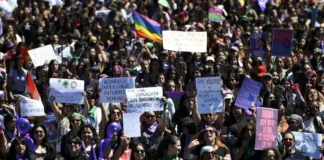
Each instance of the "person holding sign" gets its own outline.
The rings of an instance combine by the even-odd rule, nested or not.
[[[298,152],[294,149],[295,142],[295,138],[293,134],[290,132],[288,132],[284,134],[283,139],[284,145],[284,149],[283,154],[284,152],[283,159],[295,159],[293,158],[300,159],[306,159],[306,157],[304,157],[302,153]]]

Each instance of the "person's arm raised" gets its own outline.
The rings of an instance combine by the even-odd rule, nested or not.
[[[82,93],[84,100],[84,108],[81,113],[84,117],[85,116],[89,113],[88,112],[90,109],[89,103],[87,98],[87,94],[85,91]]]
[[[194,100],[193,108],[192,115],[193,113],[193,118],[196,126],[199,126],[201,122],[201,117],[199,113],[198,108],[197,95]]]

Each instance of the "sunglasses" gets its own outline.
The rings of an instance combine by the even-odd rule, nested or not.
[[[135,150],[136,153],[145,153],[145,150]]]
[[[145,117],[148,119],[155,118],[157,116],[153,115],[146,115]]]
[[[120,112],[118,111],[112,111],[112,114],[115,114],[120,115]]]

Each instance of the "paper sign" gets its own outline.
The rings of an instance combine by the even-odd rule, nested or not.
[[[95,11],[95,15],[98,17],[101,17],[104,22],[106,21],[108,14],[112,11],[110,10],[98,10],[100,11]]]
[[[259,92],[262,86],[262,84],[258,82],[248,78],[245,78],[241,87],[238,94],[237,98],[235,102],[235,106],[237,106],[244,109],[248,109],[254,101],[255,102],[256,102],[259,94]]]
[[[82,93],[84,90],[84,81],[82,80],[67,79],[63,79],[51,78],[50,81],[50,85],[51,89],[49,95],[49,101],[52,102],[68,103],[75,104],[82,104],[84,103],[84,99]]]
[[[273,35],[272,52],[272,56],[283,57],[287,57],[291,56],[292,45],[293,35],[293,30],[289,29],[274,29],[273,31]]]
[[[277,109],[265,108],[259,107],[258,106],[256,114],[257,112],[256,119],[257,117],[256,126],[256,133],[255,146],[255,150],[262,150],[268,148],[276,148],[277,146],[277,136],[278,132],[277,131],[278,111]]]
[[[41,116],[43,116],[45,115],[44,108],[42,101],[38,100],[31,99],[23,96],[21,96],[20,107],[21,113],[21,117]]]
[[[142,113],[124,113],[123,116],[123,125],[124,135],[127,137],[141,137],[141,128],[140,117]]]
[[[50,3],[48,4],[51,6],[60,6],[64,4],[61,0],[43,0]]]
[[[56,55],[53,49],[52,45],[47,45],[45,46],[30,50],[28,50],[29,55],[32,60],[35,67],[41,66],[45,64],[46,63],[48,64],[51,60],[55,59],[56,60],[60,63],[62,62],[62,58],[60,56]]]
[[[127,105],[127,109],[128,113],[134,113],[132,112],[140,113],[152,111],[163,111],[163,104],[161,100],[163,96],[163,92],[162,87],[150,87],[146,88],[142,88],[126,89]]]
[[[54,143],[56,143],[58,139],[59,132],[58,129],[58,125],[56,119],[56,117],[54,113],[51,113],[47,114],[46,120],[40,123],[43,125],[44,125],[48,132],[48,138],[49,142]]]
[[[264,11],[266,10],[266,4],[267,4],[269,0],[258,0],[258,4],[259,4],[261,10]]]
[[[221,92],[221,78],[219,77],[206,77],[202,78],[196,78],[197,97],[198,105],[198,109],[200,114],[205,114],[209,113],[222,112],[224,111],[223,102]]]
[[[221,22],[222,20],[222,9],[213,8],[209,8],[209,12],[208,15],[209,21],[216,22]]]
[[[6,12],[11,13],[9,12],[13,12],[13,11],[17,6],[18,8],[17,0],[1,0],[0,3],[0,8]]]
[[[106,103],[125,102],[126,98],[126,92],[125,94],[126,89],[133,88],[135,88],[135,77],[123,77],[121,78],[103,78],[99,79],[99,87],[101,91],[100,94],[100,102],[102,103]]]
[[[163,41],[163,48],[167,50],[177,51],[196,52],[207,52],[207,32],[192,32],[172,31],[162,31]]]
[[[267,37],[266,33],[261,33],[257,34],[254,34],[250,36],[250,45],[251,53],[251,57],[265,57],[267,52],[267,42],[266,44]]]
[[[71,59],[73,58],[72,54],[74,50],[74,48],[75,42],[74,42],[69,45],[56,45],[54,48],[55,53],[56,51],[56,55],[60,55],[59,56],[64,58]]]
[[[321,153],[319,150],[319,146],[322,146],[322,134],[311,133],[299,132],[292,132],[295,138],[295,147],[296,151],[304,154],[304,156],[312,156],[313,159],[321,159]]]

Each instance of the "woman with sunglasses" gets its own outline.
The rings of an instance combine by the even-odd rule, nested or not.
[[[100,129],[99,134],[101,138],[103,138],[107,137],[106,132],[105,132],[107,127],[108,127],[110,123],[114,122],[118,122],[118,123],[122,124],[122,113],[123,113],[121,108],[120,103],[111,103],[109,106],[109,114],[107,114],[106,109],[107,111],[106,107],[107,105],[102,103],[100,104],[101,108],[102,116],[102,120],[99,127]]]
[[[68,147],[67,145],[68,151],[68,153],[64,156],[64,159],[69,160],[88,160],[88,156],[87,155],[83,149],[82,147],[82,143],[81,139],[77,136],[72,136],[68,141]]]
[[[172,135],[168,135],[170,136],[165,137],[163,141],[160,143],[156,158],[159,160],[180,160],[179,153],[180,155],[181,148],[180,139],[177,137]]]
[[[295,150],[294,145],[295,147],[295,139],[294,135],[290,132],[286,132],[283,137],[284,148],[283,153],[283,158],[281,159],[288,159],[292,158],[292,159],[296,158],[296,159],[300,158],[305,159],[307,158],[303,156],[303,154]]]
[[[321,117],[319,116],[320,112],[320,102],[319,102],[315,100],[309,103],[309,107],[310,109],[305,118],[303,122],[305,131],[311,133],[324,133],[324,126]]]
[[[155,113],[153,112],[144,112],[143,117],[144,117],[142,123],[141,128],[142,136],[138,138],[138,142],[143,144],[145,146],[146,150],[146,157],[149,159],[154,159],[156,155],[157,150],[160,143],[163,139],[163,134],[166,130],[165,120],[166,116],[161,117],[157,118]]]
[[[70,131],[61,138],[61,151],[60,151],[62,156],[64,157],[68,154],[68,150],[67,145],[70,138],[70,137],[75,136],[77,136],[80,129],[86,122],[85,117],[82,115],[78,113],[74,113],[69,117],[70,127]]]
[[[201,157],[200,160],[217,160],[216,157],[216,152],[215,152],[213,147],[211,146],[205,146],[201,149],[200,156]]]
[[[209,126],[207,127],[199,133],[189,145],[184,157],[184,159],[197,159],[201,158],[200,155],[201,152],[203,147],[206,146],[211,146],[215,152],[215,154],[216,158],[221,159],[225,159],[229,160],[231,159],[229,150],[226,146],[226,145],[221,142],[216,129],[212,126]]]
[[[7,160],[14,160],[18,159],[27,160],[36,160],[36,156],[33,153],[29,152],[29,151],[26,139],[22,137],[16,137],[12,142],[11,146],[9,150],[9,152],[7,156]]]
[[[59,132],[58,139],[61,140],[63,136],[69,132],[71,127],[69,119],[70,116],[75,113],[78,113],[78,107],[77,105],[69,104],[64,104],[64,106],[61,104],[53,102],[51,102],[51,107],[56,117],[57,123],[59,124],[58,129],[59,127]],[[80,114],[81,115],[86,116],[89,109],[89,103],[87,99],[87,95],[86,92],[83,92],[82,94],[84,98],[84,106],[85,106]],[[57,144],[57,145],[61,146],[61,142],[60,140]],[[64,149],[60,148],[58,150],[59,153],[62,150]],[[59,106],[63,106],[63,109],[60,109]],[[77,133],[77,131],[74,132]]]
[[[34,152],[38,159],[41,158],[42,158],[45,160],[54,160],[57,154],[56,149],[48,140],[48,133],[46,129],[43,125],[37,124],[31,129],[30,135],[32,135],[31,137],[33,140],[35,144],[35,150]]]
[[[135,144],[132,150],[131,159],[129,160],[147,160],[145,149],[143,144],[137,144],[136,146]]]

